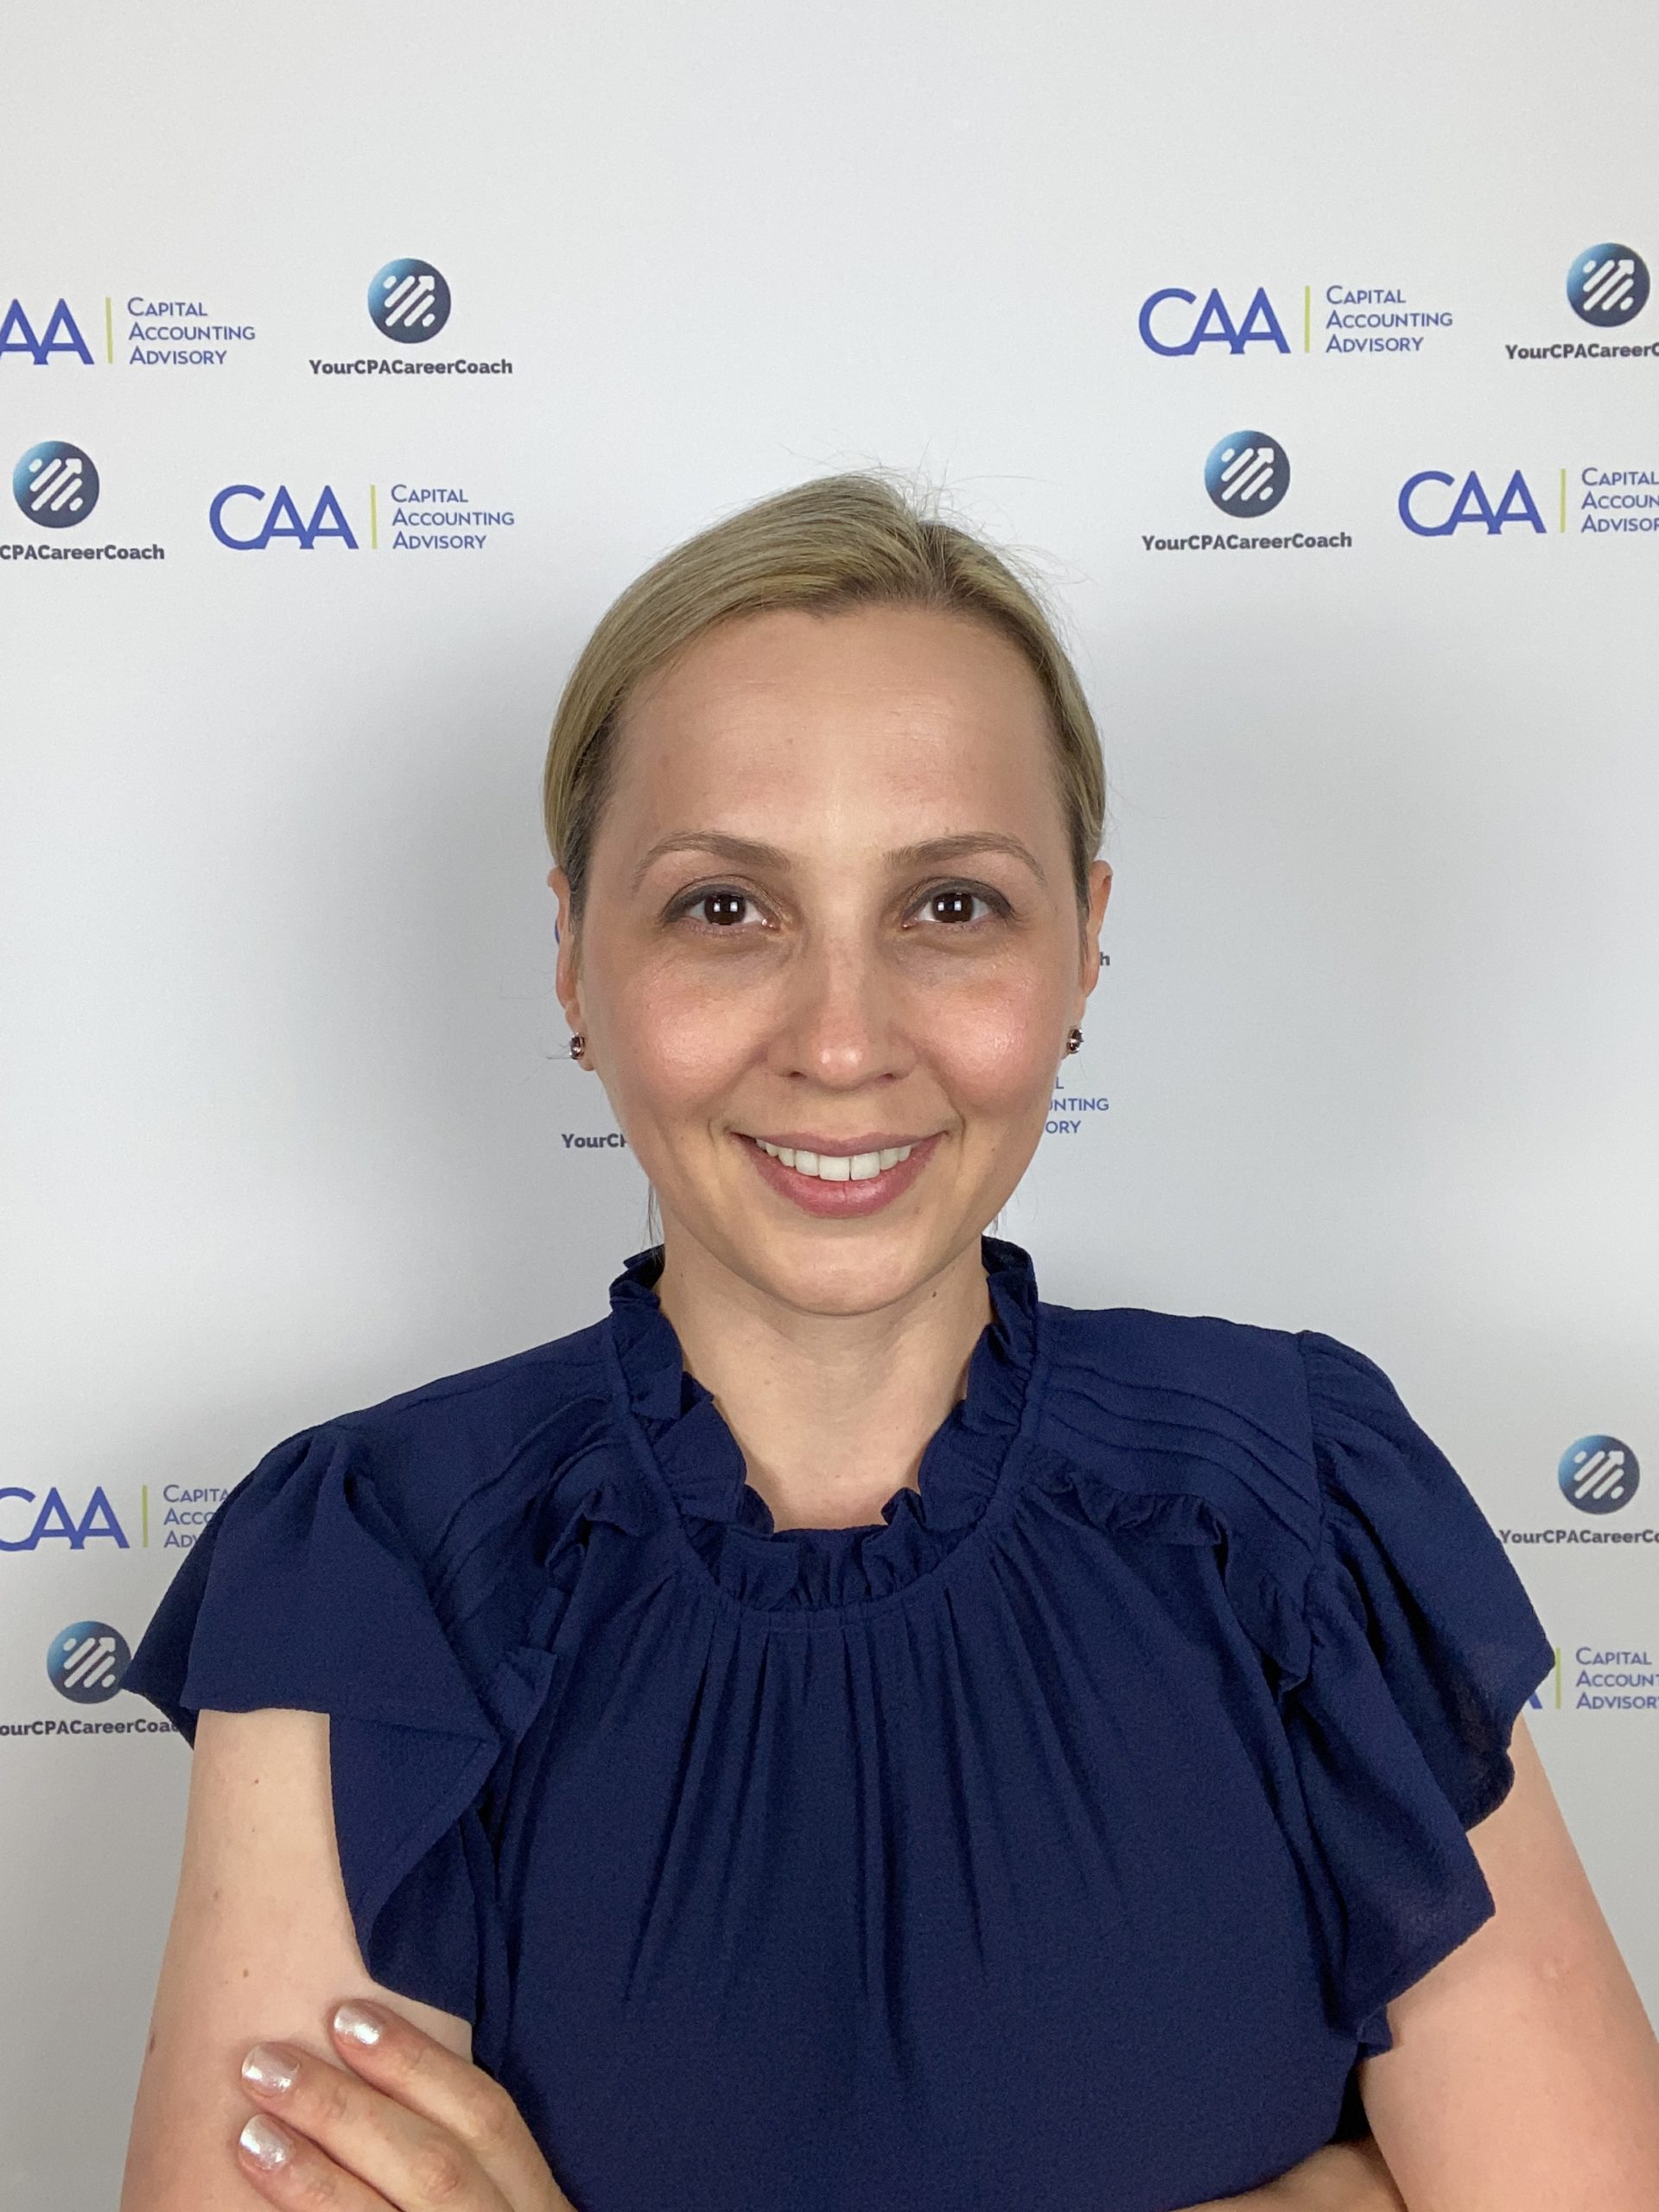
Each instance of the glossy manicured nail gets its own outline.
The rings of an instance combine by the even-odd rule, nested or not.
[[[338,2007],[334,2017],[334,2031],[340,2037],[365,2047],[372,2047],[378,2044],[383,2033],[383,2023],[365,2006],[347,2001]]]
[[[281,2094],[291,2088],[297,2077],[298,2062],[295,2055],[280,2046],[263,2043],[251,2047],[242,2063],[241,2072],[245,2082],[267,2094]]]
[[[238,2142],[264,2171],[272,2171],[286,2164],[292,2155],[294,2142],[287,2133],[263,2115],[251,2116],[241,2132]]]

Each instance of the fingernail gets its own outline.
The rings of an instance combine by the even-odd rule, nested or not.
[[[243,2128],[238,2139],[242,2146],[263,2170],[271,2171],[285,2164],[293,2153],[293,2142],[286,2132],[264,2116],[257,2114],[251,2117]]]
[[[383,2024],[366,2007],[347,2001],[338,2007],[334,2017],[334,2031],[340,2037],[365,2047],[373,2047],[382,2038]]]
[[[298,2062],[296,2056],[280,2046],[261,2043],[249,2050],[241,2065],[242,2078],[252,2086],[267,2093],[280,2094],[291,2088],[297,2077]]]

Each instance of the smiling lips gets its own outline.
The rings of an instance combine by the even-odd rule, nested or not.
[[[868,1129],[847,1141],[848,1150],[834,1149],[816,1132],[797,1128],[772,1139],[733,1131],[763,1180],[801,1212],[825,1220],[846,1222],[877,1214],[900,1199],[925,1173],[945,1136],[943,1131],[911,1138],[894,1129]]]
[[[908,1158],[915,1147],[915,1142],[850,1154],[836,1154],[774,1144],[757,1136],[752,1141],[766,1154],[802,1175],[829,1182],[861,1181],[872,1179]]]

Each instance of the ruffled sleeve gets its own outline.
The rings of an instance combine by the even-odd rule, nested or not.
[[[1393,2047],[1384,2008],[1491,1916],[1496,1905],[1466,1833],[1502,1803],[1515,1778],[1509,1748],[1517,1713],[1554,1665],[1554,1649],[1500,1540],[1451,1462],[1408,1414],[1389,1378],[1366,1356],[1319,1332],[1300,1333],[1322,1514],[1318,1554],[1306,1586],[1306,1670],[1286,1688],[1284,1708],[1307,1817],[1316,1905],[1323,1923],[1336,2017],[1364,2055]]]
[[[345,1887],[365,1964],[381,1985],[473,2021],[494,1936],[492,1859],[477,1802],[500,1750],[499,1740],[435,1611],[421,1565],[362,1464],[359,1442],[346,1428],[324,1423],[278,1443],[222,1502],[175,1573],[130,1664],[123,1685],[156,1704],[194,1744],[200,1711],[289,1707],[328,1713],[335,1829]]]

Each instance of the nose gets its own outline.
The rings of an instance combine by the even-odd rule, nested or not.
[[[875,948],[839,934],[803,945],[785,982],[782,1007],[769,1054],[772,1072],[807,1079],[826,1089],[848,1089],[904,1074],[913,1063],[900,990]]]

